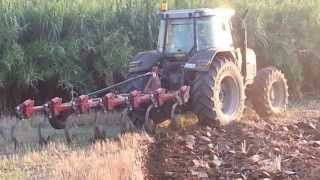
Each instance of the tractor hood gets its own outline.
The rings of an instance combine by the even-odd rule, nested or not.
[[[228,16],[230,17],[234,15],[235,14],[235,10],[231,9],[221,8],[216,8],[212,9],[206,8],[200,8],[198,9],[192,9],[174,10],[170,10],[162,12],[160,14],[163,19],[168,18],[188,18],[197,17],[216,16]]]
[[[150,70],[152,67],[154,65],[159,62],[162,58],[162,54],[156,50],[150,50],[152,51],[147,51],[138,53],[137,55],[133,57],[131,61],[129,63],[129,71],[130,73],[137,72],[141,72]]]

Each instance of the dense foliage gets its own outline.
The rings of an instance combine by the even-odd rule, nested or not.
[[[158,22],[157,13],[160,0],[40,0],[0,0],[0,108],[11,107],[27,96],[33,96],[41,101],[45,101],[58,93],[66,95],[72,88],[82,93],[99,88],[111,82],[112,70],[126,71],[128,60],[138,51],[153,49],[156,43]],[[236,8],[240,13],[249,8],[248,24],[249,32],[249,45],[257,51],[259,64],[260,67],[272,64],[280,68],[286,72],[292,92],[298,95],[303,77],[302,68],[298,62],[298,51],[305,49],[317,55],[317,46],[320,41],[320,1],[314,0],[307,1],[299,0],[280,1],[276,0],[265,1],[247,0],[168,0],[170,8],[216,7],[220,6]]]

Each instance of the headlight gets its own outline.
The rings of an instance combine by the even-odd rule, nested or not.
[[[199,61],[195,63],[186,63],[184,66],[184,68],[189,69],[195,69],[199,70],[204,71],[208,70],[209,64],[208,66],[208,62],[204,61],[203,62]]]
[[[134,68],[142,63],[140,62],[142,61],[133,61],[129,63],[129,68]]]
[[[186,63],[184,67],[185,68],[190,69],[194,69],[196,66],[196,64],[190,63]]]
[[[129,63],[129,72],[136,71],[134,70],[140,66],[142,62],[140,61],[132,61],[130,62]]]

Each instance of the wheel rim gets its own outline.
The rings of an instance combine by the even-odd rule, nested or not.
[[[271,103],[274,108],[283,108],[285,104],[285,87],[283,82],[281,81],[277,81],[272,84],[269,96],[270,98]]]
[[[224,115],[229,116],[231,116],[235,114],[238,110],[238,109],[240,102],[240,89],[239,85],[234,78],[228,76],[222,79],[220,87],[221,87],[219,94],[219,97],[221,105],[221,109]]]

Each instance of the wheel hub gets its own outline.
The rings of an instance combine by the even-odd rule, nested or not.
[[[233,78],[228,76],[223,79],[220,86],[221,86],[221,88],[219,94],[219,99],[221,104],[222,112],[226,115],[230,116],[234,114],[237,110],[239,106],[240,102],[240,88],[238,84]]]
[[[225,87],[223,82],[221,85],[221,89],[219,95],[220,102],[224,102],[225,94]]]
[[[285,103],[284,98],[285,100],[285,94],[284,85],[281,81],[277,81],[272,84],[272,85],[269,96],[270,96],[270,100],[273,107],[278,108],[279,108],[283,107]]]

